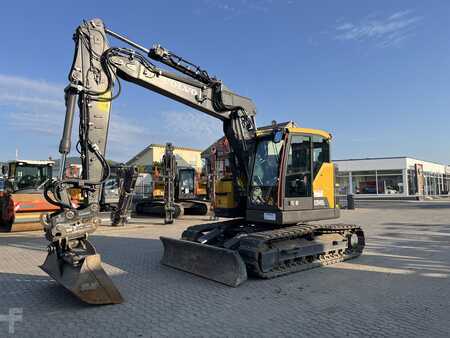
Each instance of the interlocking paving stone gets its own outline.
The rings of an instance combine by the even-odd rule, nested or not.
[[[234,336],[255,337],[334,336],[408,336],[445,337],[450,335],[450,204],[448,208],[360,209],[342,212],[342,218],[337,222],[360,224],[365,229],[367,245],[364,256],[351,261],[269,280],[251,279],[237,288],[232,288],[160,265],[162,246],[158,239],[160,235],[178,237],[186,226],[207,221],[207,217],[184,217],[172,225],[163,225],[160,219],[138,219],[130,227],[115,229],[101,228],[91,239],[103,259],[104,266],[126,301],[119,305],[93,306],[82,303],[38,268],[45,258],[47,243],[41,233],[0,234],[0,314],[7,314],[11,307],[23,308],[23,321],[15,324],[15,337],[48,337],[52,336],[75,337],[176,337],[180,336],[207,337]],[[8,336],[8,324],[0,321],[0,337]]]

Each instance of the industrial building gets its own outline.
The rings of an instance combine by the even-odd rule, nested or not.
[[[230,147],[226,137],[222,137],[202,152],[201,156],[205,161],[208,167],[208,171],[213,171],[218,179],[219,179],[231,174],[231,169],[229,159]]]
[[[151,144],[144,149],[128,161],[125,164],[130,165],[137,166],[140,172],[151,173],[152,171],[152,167],[155,162],[161,162],[163,156],[165,151],[165,145],[159,144]],[[177,166],[182,167],[191,167],[196,169],[200,172],[202,167],[201,150],[191,148],[183,147],[174,147],[174,152],[177,162]]]
[[[428,196],[440,196],[449,194],[450,186],[450,166],[408,157],[385,157],[381,158],[347,159],[334,161],[338,168],[337,177],[338,190],[340,195],[354,194],[356,198],[392,198],[419,199]]]

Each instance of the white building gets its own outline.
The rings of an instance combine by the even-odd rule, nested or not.
[[[416,159],[407,157],[388,157],[384,158],[373,158],[357,159],[335,160],[334,163],[338,166],[337,181],[339,185],[338,190],[340,195],[350,194],[355,194],[355,197],[367,197],[414,198],[426,196],[431,196],[448,195],[450,188],[450,166]]]

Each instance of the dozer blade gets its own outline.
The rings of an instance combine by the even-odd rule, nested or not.
[[[81,265],[76,267],[58,258],[56,252],[49,253],[44,263],[40,268],[47,273],[54,279],[81,300],[90,304],[118,304],[123,302],[123,298],[115,286],[110,278],[103,269],[101,265],[100,254],[87,255]]]
[[[164,247],[164,253],[161,263],[168,266],[194,274],[226,285],[235,287],[247,280],[247,275],[245,263],[236,251],[194,242],[164,237],[160,237]]]

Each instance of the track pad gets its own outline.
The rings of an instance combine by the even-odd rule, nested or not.
[[[164,254],[161,263],[168,266],[194,274],[226,285],[235,287],[247,280],[247,274],[245,264],[240,256],[236,251],[194,242],[164,237],[160,237],[164,247]]]
[[[101,263],[100,254],[95,254],[89,255],[85,257],[83,262],[80,266],[76,267],[58,258],[56,252],[49,253],[44,263],[40,268],[48,274],[60,284],[70,291],[81,300],[90,304],[115,304],[122,303],[123,299],[120,293],[115,286],[110,278],[102,268]]]

